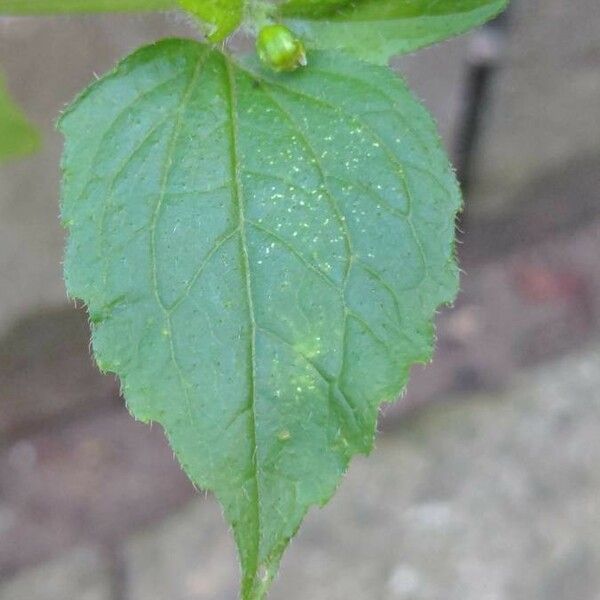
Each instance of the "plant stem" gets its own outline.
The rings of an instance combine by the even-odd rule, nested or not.
[[[77,13],[102,12],[155,11],[173,10],[179,7],[177,0],[0,0],[0,15],[43,15]]]

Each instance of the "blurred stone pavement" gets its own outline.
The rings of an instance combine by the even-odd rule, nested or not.
[[[405,420],[399,430],[381,436],[371,457],[356,459],[334,499],[323,510],[313,509],[287,552],[271,596],[272,600],[340,600],[355,599],[386,600],[598,600],[600,594],[600,405],[600,342],[570,357],[544,365],[517,378],[511,388],[500,394],[477,395],[432,406]],[[1,600],[115,600],[235,600],[238,575],[233,544],[214,499],[200,496],[169,518],[123,540],[118,557],[121,572],[115,585],[115,558],[88,544],[75,547],[61,557],[24,571],[0,586]],[[0,511],[0,528],[11,516]]]

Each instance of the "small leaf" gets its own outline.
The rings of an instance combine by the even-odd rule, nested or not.
[[[55,15],[77,13],[116,12],[143,11],[162,11],[175,10],[178,6],[177,0],[0,0],[0,15],[13,15],[17,16],[32,15],[38,16],[43,15]]]
[[[64,273],[70,295],[86,302],[92,324],[94,353],[101,369],[118,373],[129,409],[139,420],[161,422],[185,471],[198,486],[215,492],[233,529],[242,564],[243,600],[263,599],[284,550],[311,505],[323,505],[334,492],[353,454],[371,451],[379,404],[396,399],[405,387],[411,364],[430,360],[433,341],[432,318],[437,307],[456,296],[458,273],[454,258],[454,220],[461,196],[430,116],[391,71],[335,54],[312,53],[310,67],[290,74],[269,74],[254,62],[240,66],[216,50],[189,40],[168,40],[136,52],[89,89],[68,110],[59,124],[65,136],[62,218],[69,231]]]
[[[21,156],[34,152],[39,146],[39,135],[37,131],[27,120],[25,115],[14,102],[10,98],[2,77],[0,74],[0,162],[9,158]]]
[[[239,25],[242,19],[244,10],[245,0],[179,0],[181,6],[197,17],[208,26],[206,33],[209,40],[216,42],[222,40],[235,30]]]
[[[333,12],[351,3],[355,4],[355,0],[289,0],[281,5],[286,14],[311,18],[325,18],[332,15]]]
[[[428,0],[360,0],[351,3],[343,2],[326,11],[322,7],[317,10],[310,0],[291,0],[280,7],[280,14],[287,19],[287,24],[312,47],[323,48],[343,49],[361,58],[384,65],[393,54],[404,54],[462,33],[481,24],[497,15],[506,7],[508,0],[439,0],[435,2]]]

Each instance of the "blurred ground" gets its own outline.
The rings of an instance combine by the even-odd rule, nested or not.
[[[468,208],[461,223],[463,290],[456,306],[440,314],[438,352],[433,365],[415,369],[407,397],[385,411],[378,448],[369,460],[357,459],[338,495],[326,509],[312,512],[285,559],[272,599],[541,600],[600,600],[600,132],[600,13],[597,0],[515,0],[509,20],[509,39],[493,64],[493,77],[482,108],[482,126],[473,157]],[[114,380],[99,375],[89,359],[86,317],[65,301],[60,272],[63,236],[57,218],[59,138],[51,126],[55,115],[88,82],[133,48],[159,37],[192,34],[184,21],[160,16],[40,20],[0,20],[0,62],[16,96],[44,131],[45,146],[38,156],[0,168],[0,600],[234,600],[238,584],[234,550],[214,501],[196,494],[175,463],[159,429],[136,424],[125,412]],[[490,39],[477,33],[407,57],[397,65],[438,118],[448,148],[455,151],[465,104],[465,83]]]
[[[548,364],[520,377],[505,393],[478,395],[432,407],[410,418],[393,434],[382,436],[372,457],[356,459],[335,498],[325,509],[312,511],[283,561],[281,573],[272,593],[273,600],[319,599],[432,600],[597,600],[600,590],[600,469],[600,370],[600,344],[569,358]],[[238,576],[233,545],[214,499],[200,496],[175,515],[121,541],[122,586],[130,600],[229,600],[236,597]],[[115,586],[113,557],[86,542],[59,558],[23,572],[0,587],[1,600],[112,600]]]

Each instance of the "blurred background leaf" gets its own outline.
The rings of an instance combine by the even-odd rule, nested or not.
[[[23,111],[11,100],[3,77],[0,73],[0,162],[9,158],[21,156],[29,154],[33,152],[39,147],[40,141],[40,136],[38,130],[28,121]]]
[[[177,0],[0,0],[0,14],[7,15],[39,15],[96,12],[156,11],[172,10],[177,8]]]
[[[499,14],[507,5],[507,0],[442,0],[435,2],[424,0],[415,0],[400,2],[396,0],[361,0],[350,3],[344,0],[328,0],[324,3],[318,3],[313,0],[291,0],[281,6],[280,11],[290,27],[296,31],[308,44],[316,48],[339,49],[349,52],[360,58],[384,65],[394,54],[404,54],[463,33],[486,22]]]
[[[239,25],[243,17],[245,5],[245,0],[180,0],[180,4],[188,11],[193,14],[206,24],[206,32],[207,36],[211,41],[216,42],[222,40],[235,30]]]

